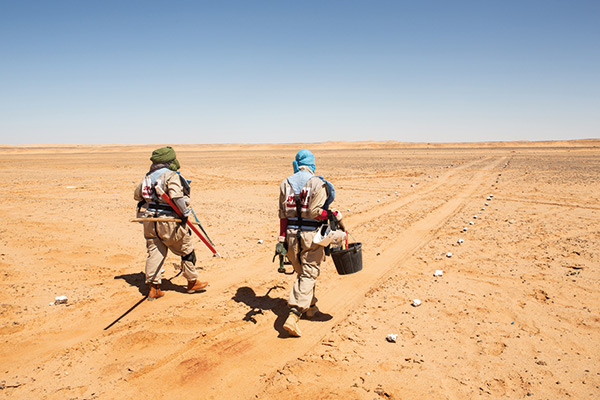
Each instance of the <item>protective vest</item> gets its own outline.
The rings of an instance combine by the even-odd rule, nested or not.
[[[287,215],[293,215],[292,217],[288,217],[288,229],[298,229],[304,231],[314,231],[324,223],[315,219],[304,218],[302,214],[306,215],[311,198],[313,194],[311,186],[306,183],[299,193],[294,192],[292,185],[288,179],[287,185],[285,185],[285,210]],[[318,178],[313,176],[306,182],[308,183],[311,179]]]
[[[158,196],[155,189],[155,186],[157,182],[162,175],[170,170],[167,168],[161,168],[159,169],[147,174],[144,178],[142,184],[142,197],[149,203],[155,203],[164,202]]]

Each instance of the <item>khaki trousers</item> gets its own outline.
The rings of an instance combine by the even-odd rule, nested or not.
[[[315,288],[316,280],[320,273],[320,263],[325,259],[324,248],[312,243],[317,231],[312,232],[302,231],[301,236],[302,250],[300,254],[300,260],[298,260],[298,241],[296,235],[297,230],[291,228],[287,233],[288,252],[287,255],[297,274],[296,280],[290,294],[288,303],[290,307],[298,308],[302,312],[309,308],[315,302]]]
[[[146,240],[147,250],[147,256],[145,269],[146,283],[160,284],[162,275],[162,266],[169,250],[178,256],[183,257],[189,254],[194,250],[191,236],[187,228],[177,222],[144,222],[144,236]],[[194,264],[190,261],[182,259],[181,265],[183,276],[189,281],[194,281],[199,277]]]

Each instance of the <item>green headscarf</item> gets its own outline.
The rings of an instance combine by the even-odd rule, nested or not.
[[[153,151],[150,159],[153,163],[158,164],[169,163],[169,169],[176,171],[180,168],[180,164],[176,158],[176,154],[172,147],[167,146],[167,147],[160,148]]]

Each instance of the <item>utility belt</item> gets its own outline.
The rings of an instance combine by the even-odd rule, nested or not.
[[[157,213],[163,212],[168,212],[175,213],[175,211],[172,207],[167,204],[148,202],[147,211]]]
[[[312,219],[306,219],[302,218],[300,230],[303,231],[314,231],[321,227],[323,223],[323,221]],[[287,229],[298,229],[298,218],[292,217],[293,218],[288,218],[288,222]]]

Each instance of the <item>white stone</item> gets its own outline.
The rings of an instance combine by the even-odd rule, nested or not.
[[[461,238],[459,238],[457,242],[459,244],[461,244],[465,241]]]
[[[465,232],[469,229],[467,227],[463,227],[463,232]]]
[[[488,204],[486,201],[485,206],[489,206],[489,202]]]
[[[387,341],[392,343],[396,343],[398,335],[399,334],[388,334],[386,338]],[[367,374],[369,374],[368,372]]]
[[[439,277],[439,276],[443,276],[443,271],[441,270],[436,270],[434,274],[434,276]]]
[[[259,244],[263,244],[263,240],[261,239],[259,239],[257,243]]]
[[[449,251],[446,255],[446,257],[450,258],[450,256],[451,258],[453,254],[450,252]]]
[[[412,303],[412,306],[417,307],[421,305],[421,301],[418,299],[414,299]]]
[[[474,221],[470,221],[469,223],[470,225],[474,225]]]
[[[55,304],[66,304],[68,299],[67,298],[66,296],[62,295],[63,296],[59,296],[55,297]]]

